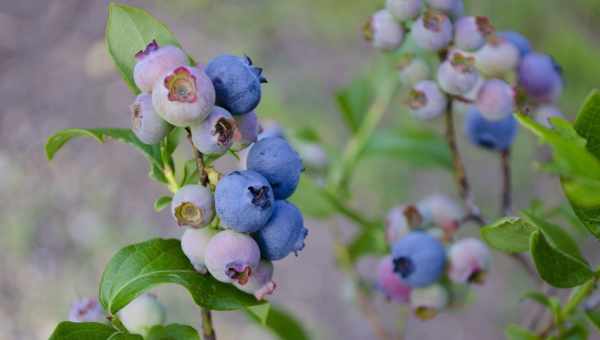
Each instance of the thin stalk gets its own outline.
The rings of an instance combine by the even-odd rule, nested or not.
[[[510,149],[501,152],[500,155],[502,178],[502,192],[501,207],[500,212],[502,216],[509,216],[512,212],[512,189],[511,178],[510,155]]]
[[[212,320],[211,310],[205,308],[201,308],[202,324],[202,330],[203,340],[216,340],[216,336]]]

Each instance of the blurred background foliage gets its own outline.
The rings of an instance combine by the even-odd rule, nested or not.
[[[167,211],[157,214],[152,208],[152,201],[165,190],[147,179],[146,161],[133,150],[113,142],[99,147],[89,140],[72,143],[51,163],[47,163],[42,147],[49,134],[66,127],[129,126],[128,104],[133,100],[107,57],[103,40],[107,1],[63,0],[1,1],[0,6],[0,206],[0,248],[0,339],[45,339],[58,320],[66,318],[70,302],[79,296],[96,295],[99,277],[110,256],[124,245],[158,236],[177,237],[180,233],[171,222]],[[383,58],[361,39],[361,26],[369,15],[383,5],[383,1],[301,0],[276,1],[258,0],[191,0],[147,1],[124,1],[147,9],[170,26],[187,51],[202,62],[220,53],[249,54],[269,79],[259,109],[260,116],[275,119],[287,128],[315,128],[333,158],[337,154],[349,134],[337,110],[334,93],[357,76],[376,73]],[[499,30],[517,30],[529,37],[536,49],[552,54],[563,67],[566,85],[560,108],[572,116],[591,88],[600,86],[600,0],[471,0],[466,2],[467,13],[489,16]],[[275,275],[280,287],[274,299],[302,318],[316,339],[370,339],[370,330],[350,303],[346,280],[334,267],[328,224],[341,223],[350,236],[354,227],[338,217],[323,221],[308,219],[310,234],[307,247],[300,257],[283,260]],[[406,324],[408,339],[444,337],[448,339],[501,339],[504,324],[519,321],[519,294],[532,285],[512,262],[498,255],[488,283],[477,290],[472,304],[424,324],[410,318]],[[444,169],[408,166],[397,154],[366,158],[356,170],[352,186],[353,206],[378,219],[394,204],[418,199],[433,192],[455,193],[450,174]],[[556,179],[536,172],[535,162],[548,157],[531,136],[522,130],[512,153],[516,207],[527,207],[533,199],[542,199],[552,207],[564,204]],[[479,203],[491,217],[499,204],[499,167],[497,158],[459,140]],[[263,339],[269,336],[237,313],[217,313],[216,326],[221,339]],[[198,325],[199,314],[182,289],[157,289],[169,309],[169,320]],[[389,128],[420,124],[410,120],[400,97],[396,99],[383,124]],[[388,327],[395,327],[407,312],[398,306],[386,305],[381,297],[377,297]],[[361,263],[361,271],[368,277],[374,261]],[[598,246],[591,240],[581,240],[588,250]],[[433,130],[442,131],[441,122],[428,123]],[[179,158],[190,153],[179,149]]]

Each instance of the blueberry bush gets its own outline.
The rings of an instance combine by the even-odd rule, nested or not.
[[[132,128],[65,129],[51,136],[45,146],[49,160],[70,140],[81,137],[124,142],[141,151],[149,160],[150,178],[164,185],[169,194],[154,200],[155,210],[170,208],[174,223],[183,230],[181,239],[154,239],[125,247],[112,256],[101,278],[98,297],[76,300],[67,320],[56,327],[50,339],[217,339],[210,311],[240,311],[281,339],[309,339],[310,335],[290,312],[265,300],[277,287],[273,280],[274,262],[302,252],[308,233],[302,214],[321,220],[338,215],[358,229],[348,241],[344,223],[329,223],[336,243],[333,252],[338,268],[349,278],[355,301],[376,338],[383,339],[403,338],[402,329],[391,331],[382,323],[374,300],[380,297],[409,309],[417,319],[433,321],[437,315],[467,305],[476,285],[483,285],[492,268],[492,254],[511,257],[536,283],[538,290],[521,292],[523,299],[535,302],[521,324],[506,325],[505,336],[509,339],[587,339],[593,328],[600,329],[600,293],[596,292],[600,272],[588,260],[568,228],[584,228],[590,237],[600,238],[600,92],[593,90],[571,123],[557,106],[565,85],[559,61],[539,51],[519,32],[497,30],[488,17],[470,15],[461,0],[386,0],[385,7],[369,17],[362,30],[369,45],[382,53],[375,67],[337,91],[334,97],[349,137],[340,150],[326,144],[314,128],[284,129],[275,122],[259,120],[256,111],[267,76],[248,56],[220,55],[206,62],[193,60],[164,25],[142,9],[118,4],[110,4],[105,43],[119,73],[135,97],[131,106]],[[380,156],[397,158],[418,167],[440,169],[452,174],[460,201],[438,192],[396,205],[384,216],[372,216],[353,206],[352,182],[363,159]],[[511,150],[520,128],[539,138],[544,159],[536,162],[537,169],[557,177],[568,206],[550,207],[541,199],[521,208],[513,204]],[[459,138],[497,157],[501,176],[488,184],[499,183],[501,194],[496,215],[483,212],[474,194],[459,147]],[[166,310],[150,289],[166,282],[184,287],[201,310],[201,332],[183,324],[165,324]],[[386,115],[398,106],[411,115],[399,129],[386,127]],[[358,269],[359,262],[368,257],[378,257],[372,280],[363,276]],[[221,174],[213,164],[223,156],[235,158],[238,169]],[[176,162],[172,154],[185,140],[193,152],[185,162]],[[480,237],[467,237],[461,231],[467,226],[478,227]],[[556,289],[571,289],[568,297],[563,299]],[[431,126],[439,123],[444,127],[441,133]]]

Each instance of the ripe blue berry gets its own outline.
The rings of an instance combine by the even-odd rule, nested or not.
[[[461,0],[426,0],[427,4],[432,8],[441,11],[448,13],[452,13],[459,5],[458,3],[463,1]]]
[[[452,24],[447,16],[441,13],[429,10],[422,15],[414,24],[412,27],[412,35],[416,45],[424,50],[437,51],[447,47],[452,39],[453,33]]]
[[[304,248],[304,241],[309,231],[304,226],[303,218],[299,209],[292,204],[282,200],[275,202],[275,207],[273,215],[269,221],[264,227],[254,234],[254,236],[260,248],[262,257],[265,259],[273,261],[282,259],[292,252],[296,253],[300,251]]]
[[[429,320],[433,318],[443,309],[448,305],[449,299],[449,295],[447,289],[440,284],[434,284],[427,287],[412,289],[410,297],[410,305],[414,312],[416,317],[422,320]]]
[[[273,293],[277,285],[272,279],[274,270],[272,262],[265,260],[261,260],[255,271],[250,276],[248,281],[246,284],[242,285],[237,282],[233,283],[235,287],[247,293],[252,294],[256,297],[257,300],[263,300],[265,296]]]
[[[145,293],[139,296],[132,301],[118,312],[119,319],[128,331],[135,334],[146,336],[150,329],[154,326],[163,324],[166,318],[164,306],[157,300],[155,295]]]
[[[259,134],[257,139],[260,140],[273,137],[277,137],[281,138],[286,139],[285,132],[283,128],[280,124],[273,120],[267,120],[261,122],[259,126]]]
[[[253,232],[258,230],[264,226],[272,215],[274,203],[273,191],[268,181],[260,174],[254,171],[235,171],[228,174],[222,178],[218,183],[215,190],[215,204],[217,213],[220,218],[222,223],[227,227],[240,232]]]
[[[498,32],[497,35],[505,39],[515,46],[519,50],[521,58],[528,54],[532,51],[531,45],[528,39],[521,34],[517,32],[511,31],[506,31],[504,32]]]
[[[434,81],[425,80],[417,83],[409,93],[408,105],[414,117],[425,120],[434,118],[445,112],[447,104],[447,98]]]
[[[449,268],[448,273],[449,278],[455,282],[460,283],[471,283],[482,284],[491,264],[491,253],[485,244],[479,240],[474,238],[468,238],[457,241],[449,248],[448,253]]]
[[[386,0],[386,8],[397,20],[401,22],[414,19],[418,16],[422,8],[422,0]]]
[[[473,106],[467,113],[465,124],[465,132],[470,142],[483,148],[494,151],[503,151],[509,149],[515,139],[518,127],[518,123],[514,117],[510,115],[500,120],[492,121],[487,119]]]
[[[235,121],[232,115],[224,109],[215,105],[212,111],[206,119],[200,123],[190,127],[192,137],[192,141],[196,149],[205,154],[210,155],[221,155],[227,151],[233,144],[234,140],[234,136],[237,130]]]
[[[101,306],[96,298],[81,298],[74,302],[71,306],[69,314],[69,321],[76,322],[102,322],[106,321],[104,312]]]
[[[475,17],[472,16],[468,17],[463,17],[458,20],[455,25],[454,45],[459,49],[467,51],[474,51],[480,48],[485,44],[487,36],[493,32],[493,28],[488,18],[479,16]]]
[[[386,51],[390,51],[399,48],[404,40],[404,30],[388,10],[380,10],[370,17],[364,28],[364,33],[365,39],[372,42],[373,47]]]
[[[152,93],[152,102],[157,113],[168,122],[176,126],[185,127],[190,125],[199,123],[207,117],[212,110],[215,102],[215,90],[210,80],[202,70],[198,68],[185,66],[180,66],[169,71],[160,78],[154,85]]]
[[[552,123],[550,122],[550,118],[557,117],[565,118],[564,114],[560,110],[558,107],[551,105],[543,105],[538,108],[535,112],[535,118],[538,123],[548,128],[552,128]]]
[[[444,247],[440,241],[427,233],[419,231],[413,231],[402,238],[393,245],[392,254],[394,266],[394,270],[399,277],[411,287],[425,287],[437,281],[443,275],[446,260],[446,256]]]
[[[212,221],[214,214],[213,195],[209,189],[201,185],[186,185],[178,190],[173,197],[171,204],[171,212],[179,227],[200,228],[206,226]]]
[[[412,87],[418,83],[425,80],[430,79],[431,75],[431,71],[429,65],[423,59],[415,57],[414,55],[404,55],[402,59],[401,59],[396,66],[398,71],[398,75],[401,82],[407,87]]]
[[[205,263],[205,255],[207,246],[209,242],[218,232],[218,230],[213,228],[204,228],[200,229],[186,229],[181,239],[181,246],[184,253],[197,271],[203,274],[207,274],[207,269]]]
[[[206,73],[213,83],[216,93],[216,105],[220,106],[224,108],[234,115],[240,115],[245,114],[255,109],[261,98],[261,83],[266,83],[266,79],[262,75],[262,69],[254,66],[250,58],[230,55],[220,55],[209,61],[205,69]]]
[[[129,107],[132,115],[132,130],[137,137],[145,144],[157,144],[167,135],[171,128],[172,127],[156,113],[152,104],[152,96],[147,93],[142,93],[136,97],[135,102]]]
[[[484,82],[479,91],[476,101],[476,107],[487,120],[501,120],[510,115],[514,112],[515,101],[514,96],[514,91],[510,85],[504,81],[499,79],[491,79]]]
[[[487,43],[475,53],[476,66],[482,74],[492,77],[501,77],[515,69],[518,65],[520,58],[519,50],[511,43],[507,39],[496,36],[488,39]]]
[[[380,260],[377,269],[377,286],[385,295],[389,299],[398,303],[408,303],[409,301],[411,289],[406,283],[402,281],[394,271],[393,261],[391,256],[386,256]]]
[[[243,149],[255,142],[256,142],[260,126],[259,125],[258,119],[255,111],[252,111],[246,114],[238,116],[234,116],[237,128],[235,133],[233,137],[234,143],[231,149],[238,151]]]
[[[260,262],[260,251],[254,239],[246,234],[236,232],[232,230],[226,230],[220,232],[211,239],[208,244],[205,253],[205,263],[207,268],[210,273],[216,280],[227,283],[237,282],[241,285],[245,285],[253,274]]]
[[[294,192],[298,184],[303,167],[302,161],[297,153],[284,138],[266,138],[260,140],[252,146],[247,158],[247,168],[261,174],[268,180],[272,187],[275,199],[285,199],[291,196]]]
[[[539,101],[550,102],[554,100],[559,96],[562,89],[562,78],[560,68],[549,55],[537,53],[529,53],[523,60],[519,68],[519,84],[524,88],[528,95]]]
[[[474,66],[474,58],[456,52],[451,55],[449,59],[444,62],[439,66],[437,76],[438,83],[441,89],[450,94],[455,95],[465,95],[476,85],[479,78],[479,73]]]
[[[180,66],[188,64],[188,58],[180,48],[170,45],[159,47],[156,41],[152,41],[145,49],[136,53],[135,58],[137,62],[134,68],[133,75],[134,80],[138,88],[143,92],[151,92],[156,81],[166,72]]]

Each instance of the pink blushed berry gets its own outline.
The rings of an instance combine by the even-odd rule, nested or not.
[[[136,97],[135,102],[130,107],[132,126],[132,130],[137,137],[145,144],[157,144],[166,136],[171,129],[171,126],[156,113],[152,104],[152,95],[147,93],[142,93]]]
[[[503,119],[510,115],[514,112],[515,102],[515,93],[512,87],[504,81],[499,79],[490,79],[485,82],[480,89],[478,95],[476,102],[476,106],[483,117],[491,121],[498,121]]]
[[[233,117],[229,112],[222,108],[215,106],[207,118],[199,124],[190,126],[190,130],[192,135],[192,141],[196,149],[207,155],[221,155],[227,151],[234,143],[234,137],[237,132],[236,123]]]
[[[437,76],[438,83],[441,89],[450,94],[455,95],[465,95],[477,84],[479,77],[479,73],[474,66],[474,58],[456,52],[451,55],[449,59],[444,62],[439,66]]]
[[[387,51],[395,50],[400,47],[404,40],[404,30],[389,11],[385,10],[380,10],[370,17],[364,28],[364,35],[366,40],[370,41],[375,48]]]
[[[247,293],[252,294],[256,297],[257,300],[263,300],[267,295],[271,295],[277,287],[276,283],[272,280],[274,267],[271,261],[265,260],[261,260],[255,271],[250,276],[248,282],[243,285],[238,282],[233,283],[237,288]]]
[[[479,240],[474,238],[466,238],[458,241],[451,246],[448,251],[449,268],[448,275],[450,279],[458,283],[473,283],[480,284],[484,282],[486,274],[491,264],[491,255],[489,250],[485,244]]]
[[[248,235],[230,230],[225,230],[220,232],[211,239],[207,246],[205,253],[205,264],[209,272],[216,280],[227,283],[236,282],[241,285],[247,284],[251,276],[255,272],[260,261],[260,251],[258,246],[254,239]]]
[[[441,115],[446,110],[447,102],[447,98],[434,81],[425,80],[417,83],[409,93],[408,104],[414,117],[425,120],[432,119]]]
[[[411,290],[410,286],[403,282],[400,278],[394,271],[394,265],[391,256],[386,256],[380,260],[377,269],[377,286],[388,299],[398,303],[408,303]]]
[[[69,314],[69,321],[76,322],[101,322],[106,321],[104,312],[100,304],[96,298],[82,298],[75,301],[71,306]]]
[[[181,244],[182,250],[197,271],[203,274],[207,274],[207,269],[205,263],[205,254],[207,246],[212,237],[218,233],[218,229],[210,228],[195,229],[187,228],[181,238]]]
[[[179,48],[174,46],[168,45],[159,47],[156,41],[152,41],[144,50],[140,51],[135,55],[136,63],[133,73],[134,80],[138,88],[143,92],[151,92],[156,81],[166,72],[176,67],[188,64],[188,59],[184,52]]]
[[[464,215],[464,210],[457,201],[443,194],[433,194],[420,201],[417,206],[424,216],[424,220],[432,223],[441,228],[446,232],[454,232],[460,227],[460,222]]]
[[[471,51],[477,50],[485,44],[487,36],[493,33],[494,29],[487,17],[476,16],[476,17],[471,16],[469,17],[463,17],[458,20],[455,25],[454,42],[455,47],[462,50]]]
[[[492,36],[484,46],[475,53],[475,64],[479,71],[485,75],[491,77],[502,77],[508,73],[515,70],[519,64],[520,56],[519,50],[514,45],[504,38],[497,36]]]
[[[412,35],[416,45],[423,49],[431,51],[438,51],[448,46],[452,39],[453,33],[452,24],[449,19],[445,14],[430,10],[422,15],[414,24],[412,27]]]

